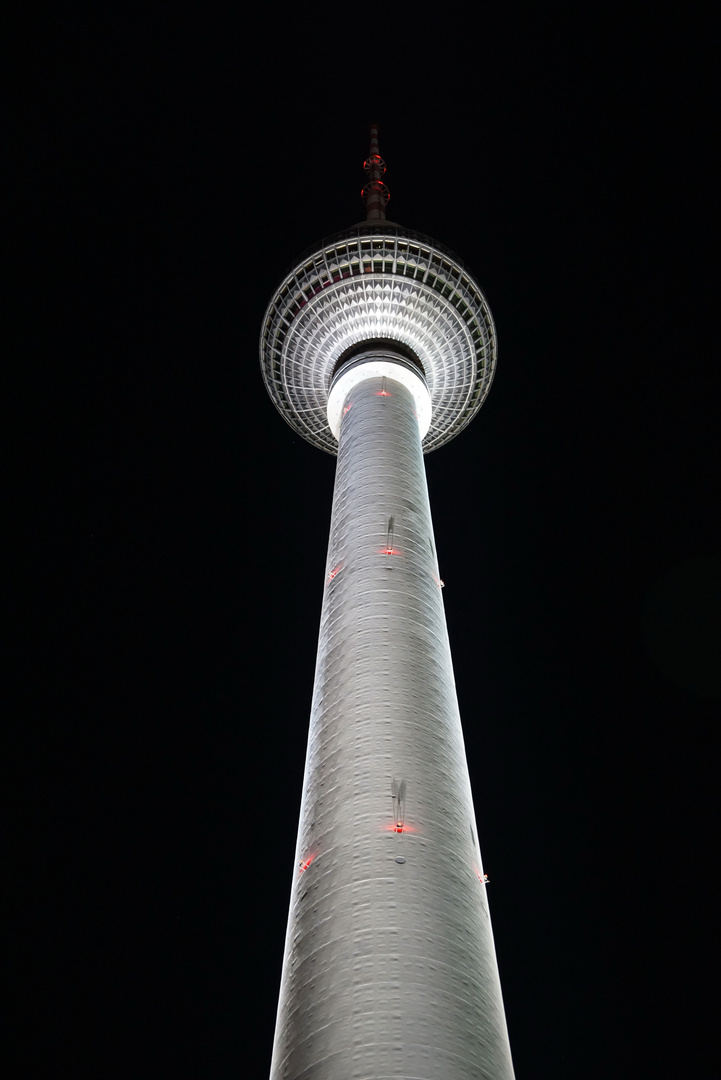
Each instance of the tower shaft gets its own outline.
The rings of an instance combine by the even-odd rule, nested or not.
[[[414,393],[407,383],[362,368],[344,400],[305,776],[271,1076],[271,1080],[411,1080],[512,1080],[513,1074],[444,614]]]

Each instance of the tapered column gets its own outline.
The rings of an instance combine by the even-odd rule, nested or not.
[[[271,1076],[273,1080],[375,1080],[393,1077],[426,1080],[510,1080],[513,1075],[444,614],[414,393],[392,377],[375,376],[358,381],[344,400],[303,796]]]

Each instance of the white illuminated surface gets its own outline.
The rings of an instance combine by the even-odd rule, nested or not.
[[[394,341],[412,351],[422,365],[432,405],[431,419],[422,439],[425,454],[451,440],[473,419],[488,394],[495,370],[497,349],[494,323],[483,294],[458,259],[433,241],[386,222],[378,232],[361,226],[335,237],[300,261],[277,289],[265,314],[260,344],[261,368],[268,393],[286,422],[312,444],[335,456],[339,443],[328,422],[328,400],[337,363],[346,351],[367,342],[385,340],[392,349]]]
[[[356,386],[370,378],[385,377],[406,387],[413,396],[421,440],[426,434],[430,426],[432,411],[430,394],[420,378],[407,368],[387,360],[370,360],[350,369],[332,385],[327,407],[328,423],[335,438],[339,440],[344,403],[349,394]]]

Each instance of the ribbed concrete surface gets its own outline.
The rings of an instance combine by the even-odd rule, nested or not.
[[[341,431],[305,780],[271,1075],[273,1080],[510,1080],[513,1074],[485,888],[478,880],[482,869],[440,588],[421,447],[411,394],[397,382],[372,378],[351,390]],[[399,816],[398,793],[404,797],[402,834],[393,830]]]

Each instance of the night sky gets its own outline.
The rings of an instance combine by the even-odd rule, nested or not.
[[[465,261],[487,296],[500,337],[497,376],[481,414],[454,442],[426,459],[444,595],[517,1080],[719,1077],[718,1038],[715,736],[720,713],[721,571],[718,514],[718,266],[710,257],[717,222],[713,34],[691,7],[642,2],[627,5],[477,5],[422,14],[420,7],[271,8],[259,13],[212,5],[58,7],[41,23],[28,18],[13,47],[14,100],[7,148],[9,263],[7,531],[17,553],[6,562],[11,640],[4,665],[18,683],[5,766],[12,818],[10,931],[16,959],[10,1025],[22,1077],[210,1079],[268,1076],[303,772],[335,461],[298,438],[271,406],[259,374],[258,339],[265,307],[281,277],[305,248],[361,219],[368,122],[378,121],[393,220],[438,239]]]

